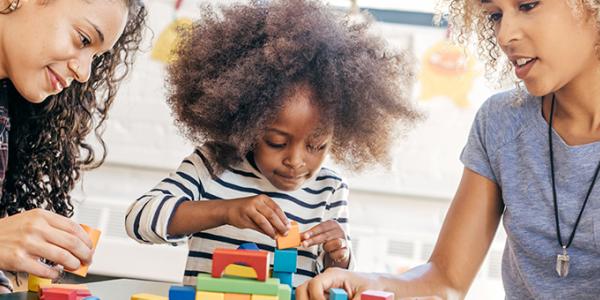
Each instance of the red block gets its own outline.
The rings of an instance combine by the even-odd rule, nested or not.
[[[231,264],[245,265],[254,269],[257,275],[257,279],[261,281],[266,281],[268,277],[269,263],[269,252],[263,251],[232,249],[216,249],[213,254],[212,261],[212,277],[217,278],[221,278],[226,267]]]
[[[360,299],[363,300],[394,300],[394,293],[382,291],[367,290],[362,293]]]
[[[42,288],[39,293],[40,295],[40,300],[80,300],[86,297],[91,296],[91,293],[86,289],[77,289],[55,288]]]

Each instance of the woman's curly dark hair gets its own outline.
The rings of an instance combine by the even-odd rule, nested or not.
[[[336,161],[358,170],[373,162],[385,163],[389,157],[390,146],[398,129],[405,128],[421,116],[409,102],[413,73],[407,54],[388,52],[384,40],[369,33],[369,22],[355,22],[336,11],[316,1],[308,0],[276,0],[272,1],[253,1],[248,4],[236,4],[218,9],[208,6],[204,8],[200,19],[187,29],[182,30],[175,61],[169,68],[168,86],[170,94],[168,100],[176,120],[184,135],[196,144],[208,146],[211,152],[213,168],[219,172],[237,163],[249,152],[266,127],[273,121],[284,104],[286,90],[302,82],[309,83],[317,95],[313,102],[318,108],[324,121],[334,126],[331,153]]]
[[[69,194],[80,177],[81,170],[96,168],[102,164],[106,156],[106,148],[101,136],[103,125],[116,94],[119,83],[127,74],[133,63],[134,55],[140,48],[147,12],[140,0],[123,0],[129,9],[128,19],[123,33],[111,51],[104,54],[94,60],[91,67],[92,72],[89,80],[85,83],[74,82],[71,86],[59,94],[50,97],[40,104],[32,104],[21,97],[12,86],[9,93],[10,100],[9,109],[11,125],[9,143],[9,160],[0,203],[0,216],[6,214],[11,215],[24,210],[41,207],[66,216],[72,216],[73,208]],[[84,140],[93,131],[102,149],[102,153],[99,158],[91,145]]]

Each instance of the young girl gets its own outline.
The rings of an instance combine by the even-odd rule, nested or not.
[[[68,219],[74,213],[69,194],[79,177],[81,170],[98,166],[103,162],[104,153],[97,159],[97,152],[84,140],[92,131],[99,137],[101,126],[114,99],[118,84],[131,66],[134,52],[139,48],[146,12],[141,2],[134,0],[110,1],[57,0],[37,1],[0,0],[0,185],[0,270],[11,271],[23,271],[46,278],[55,278],[58,274],[57,270],[41,262],[41,258],[49,260],[71,270],[77,269],[82,262],[89,262],[92,255],[90,240],[78,224]],[[0,271],[0,293],[7,291],[11,287]]]
[[[502,216],[507,238],[502,265],[502,275],[507,299],[597,299],[600,292],[600,187],[598,175],[600,159],[600,58],[599,46],[600,3],[596,1],[547,0],[537,1],[490,0],[482,1],[453,0],[450,4],[451,19],[464,38],[476,33],[483,54],[488,54],[490,66],[504,67],[497,63],[501,49],[516,76],[528,90],[502,93],[492,97],[480,109],[461,157],[465,167],[463,177],[429,262],[398,277],[351,273],[338,271],[328,272],[298,290],[298,299],[323,299],[323,291],[331,287],[346,286],[353,296],[368,288],[391,290],[398,296],[436,295],[445,298],[464,298],[483,260]]]
[[[418,117],[406,100],[409,71],[402,56],[386,53],[381,39],[368,34],[366,24],[348,25],[342,17],[328,7],[311,0],[280,0],[236,5],[217,11],[208,9],[185,37],[177,53],[178,59],[170,69],[170,104],[185,135],[200,147],[184,160],[178,170],[132,204],[126,218],[127,233],[133,238],[143,243],[183,243],[189,240],[190,250],[183,283],[194,284],[198,273],[211,272],[211,253],[218,247],[235,248],[244,242],[255,242],[262,250],[274,251],[276,234],[286,235],[290,221],[298,221],[304,242],[299,249],[298,268],[294,282],[295,286],[331,266],[350,268],[353,262],[348,234],[348,186],[338,174],[320,166],[329,153],[340,163],[359,169],[374,162],[385,162],[393,135],[391,131],[402,120],[408,124]]]

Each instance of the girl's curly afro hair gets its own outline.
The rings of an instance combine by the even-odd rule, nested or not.
[[[384,164],[388,161],[391,144],[398,131],[408,128],[420,115],[411,105],[410,98],[413,73],[406,54],[388,52],[382,39],[369,33],[369,22],[353,22],[336,11],[316,1],[306,0],[276,0],[272,1],[253,1],[248,4],[237,4],[219,9],[204,6],[201,18],[188,28],[182,30],[175,61],[170,65],[168,78],[169,94],[168,102],[184,135],[199,145],[205,144],[211,151],[213,168],[223,170],[237,163],[249,152],[284,105],[286,91],[300,82],[308,82],[318,95],[313,101],[321,113],[321,119],[333,126],[331,154],[337,162],[358,170],[373,162]]]

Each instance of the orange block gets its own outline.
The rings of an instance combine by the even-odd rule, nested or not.
[[[225,295],[224,300],[251,300],[252,295],[248,294],[239,294],[229,293],[225,293]]]
[[[277,248],[279,249],[296,248],[300,246],[301,245],[301,241],[299,229],[297,222],[293,221],[291,221],[291,227],[289,231],[287,236],[279,236],[276,238]]]
[[[101,231],[98,230],[90,227],[84,224],[80,224],[82,227],[88,234],[93,243],[93,249],[95,250],[96,247],[101,234]],[[89,267],[88,265],[82,265],[78,270],[72,271],[68,271],[68,272],[84,277],[86,277]]]
[[[219,248],[214,251],[212,259],[212,277],[217,278],[221,278],[227,266],[234,264],[242,265],[253,268],[256,273],[258,281],[266,281],[268,277],[269,263],[269,259],[270,253],[265,251],[246,250],[236,249],[225,249]]]

